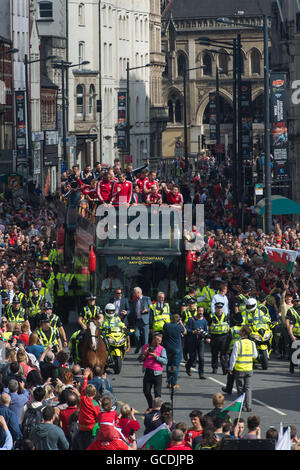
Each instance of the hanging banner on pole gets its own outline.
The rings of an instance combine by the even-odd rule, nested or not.
[[[271,133],[272,141],[272,152],[274,159],[274,179],[282,181],[288,179],[288,141],[287,118],[287,81],[285,73],[280,72],[278,73],[271,73],[271,119],[272,129]]]

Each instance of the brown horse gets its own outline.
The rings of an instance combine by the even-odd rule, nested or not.
[[[84,336],[81,349],[81,363],[82,367],[87,368],[87,367],[93,369],[94,366],[100,366],[103,374],[106,362],[106,347],[100,333],[100,329],[97,322],[92,320],[87,324],[87,329]]]

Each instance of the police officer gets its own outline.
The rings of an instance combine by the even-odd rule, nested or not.
[[[258,308],[258,306],[257,302],[255,298],[250,298],[246,300],[245,305],[245,311],[241,311],[244,318],[244,324],[263,323],[270,323],[271,321],[270,317],[266,314],[262,311],[264,310]]]
[[[242,284],[242,292],[238,294],[235,300],[235,302],[237,305],[237,310],[244,314],[245,310],[246,306],[245,308],[246,299],[247,300],[251,297],[250,294],[251,290],[251,286],[249,282],[248,281],[244,281]]]
[[[9,307],[7,311],[6,316],[9,322],[13,322],[19,324],[23,324],[28,318],[26,311],[24,307],[21,307],[21,301],[18,296],[15,295],[12,302]]]
[[[192,297],[187,301],[188,305],[183,315],[182,322],[183,320],[183,324],[186,328],[187,323],[189,319],[196,315],[197,311],[197,303],[196,299]],[[188,361],[188,339],[186,335],[182,337],[183,347],[183,356],[184,360]]]
[[[37,316],[41,313],[42,309],[43,298],[42,297],[39,293],[38,288],[34,285],[33,285],[30,293],[28,302],[27,303],[27,311],[31,329],[33,331],[38,327],[37,320]]]
[[[217,302],[215,305],[215,313],[210,316],[209,323],[209,331],[211,338],[211,350],[212,356],[211,361],[212,369],[212,373],[216,375],[218,368],[218,358],[220,353],[220,359],[223,375],[226,375],[227,371],[227,366],[226,361],[222,355],[223,350],[224,352],[224,347],[230,327],[229,324],[229,316],[222,311],[224,304],[221,302]]]
[[[240,332],[242,328],[243,324],[243,318],[241,312],[237,312],[232,316],[231,320],[234,324],[231,327],[227,336],[226,342],[224,344],[224,349],[222,352],[222,354],[227,361],[228,357],[228,360],[230,364],[230,359],[233,348],[236,341],[240,339]],[[232,393],[234,382],[234,378],[233,374],[227,373],[227,383],[225,387],[222,387],[222,391],[228,394]]]
[[[53,346],[53,352],[56,353],[57,351],[62,349],[62,346],[58,330],[55,330],[55,328],[51,327],[50,323],[50,319],[46,313],[44,313],[40,318],[41,326],[38,330],[37,328],[37,333],[39,337],[41,343],[45,348],[49,346]]]
[[[50,326],[54,328],[57,333],[58,331],[58,333],[62,339],[62,346],[66,348],[68,344],[66,334],[63,325],[59,316],[53,313],[53,308],[51,303],[49,302],[45,302],[43,308],[44,312],[42,316],[45,312],[48,317],[50,321]]]
[[[293,346],[300,338],[300,298],[298,294],[295,294],[293,298],[293,306],[289,308],[286,314],[286,323],[287,331],[289,335],[290,339],[290,349],[291,347],[290,356],[290,364],[289,368],[292,375],[294,372],[295,365],[292,359],[293,351]]]
[[[84,307],[82,312],[80,314],[78,319],[78,323],[81,327],[83,330],[87,329],[87,324],[89,320],[93,318],[93,319],[102,320],[103,318],[100,306],[96,306],[96,296],[92,295],[90,295],[87,299],[88,304]]]
[[[164,324],[170,322],[170,308],[169,304],[165,302],[165,296],[164,292],[159,292],[157,296],[157,301],[149,306],[149,311],[150,315],[149,320],[150,333],[152,334],[156,332],[162,332]]]

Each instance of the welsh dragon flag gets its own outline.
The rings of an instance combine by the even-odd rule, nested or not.
[[[286,270],[291,274],[293,270],[294,264],[298,255],[298,251],[280,249],[271,247],[265,247],[265,254],[264,252],[263,257],[266,261],[270,262],[280,269]]]
[[[227,407],[222,410],[219,415],[220,417],[224,417],[230,412],[240,412],[243,406],[244,401],[245,397],[245,393],[244,393],[240,396],[232,403]]]

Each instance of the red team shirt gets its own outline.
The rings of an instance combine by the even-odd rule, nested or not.
[[[168,192],[166,196],[168,206],[169,205],[174,205],[183,204],[183,197],[181,193],[177,193],[175,196],[172,192]]]
[[[106,182],[101,180],[97,185],[97,195],[99,200],[103,202],[111,202],[113,183],[110,181]]]
[[[146,198],[146,204],[160,204],[162,201],[162,195],[159,193],[155,194],[151,193],[149,193]]]
[[[113,189],[113,193],[112,202],[117,205],[120,203],[121,198],[125,199],[126,204],[131,202],[132,194],[132,184],[129,180],[124,182],[118,182],[114,183]],[[121,191],[117,192],[117,187],[121,187]]]

